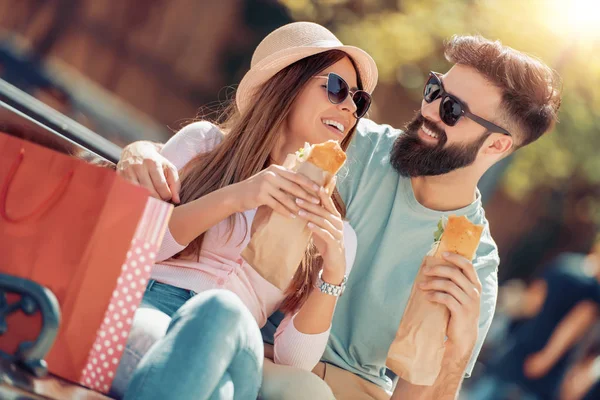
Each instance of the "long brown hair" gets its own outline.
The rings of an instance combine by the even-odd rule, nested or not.
[[[219,127],[227,132],[222,142],[212,151],[198,155],[185,165],[181,172],[181,204],[185,204],[226,186],[243,181],[258,173],[271,163],[270,155],[276,144],[289,113],[295,100],[310,79],[325,69],[347,56],[343,51],[332,50],[305,58],[285,68],[260,87],[255,96],[253,106],[243,113],[239,113],[234,104],[230,106],[227,120]],[[285,292],[286,297],[280,309],[287,312],[298,309],[306,299],[322,265],[322,260],[311,243],[301,264]],[[204,236],[203,234],[192,241],[178,256],[192,256],[199,258]],[[332,195],[336,207],[344,218],[345,206],[336,188]],[[346,150],[354,134],[356,125],[341,142],[341,147]],[[229,240],[233,232],[236,221],[236,214],[229,217]],[[362,89],[361,78],[357,75],[358,85]]]

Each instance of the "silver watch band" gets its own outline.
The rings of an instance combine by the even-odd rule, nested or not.
[[[342,282],[340,285],[334,285],[323,281],[322,276],[323,270],[321,270],[318,275],[317,282],[316,280],[315,287],[323,293],[329,295],[337,297],[341,297],[345,289],[347,278],[345,275]]]

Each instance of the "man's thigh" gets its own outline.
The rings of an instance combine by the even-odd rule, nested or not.
[[[331,389],[334,395],[337,400],[389,400],[392,393],[387,393],[384,389],[375,384],[364,379],[348,371],[330,364],[320,363],[316,371],[325,381]]]
[[[276,399],[291,400],[301,399],[320,400],[336,399],[341,400],[389,400],[391,395],[378,386],[361,378],[354,374],[329,364],[319,363],[311,373],[297,368],[276,364],[271,360],[265,357],[263,375],[263,383],[259,395],[259,399],[266,400]]]
[[[264,400],[304,400],[308,399],[315,400],[326,400],[335,399],[331,390],[327,384],[320,378],[311,372],[288,366],[276,364],[271,359],[265,358],[263,370],[263,382],[259,394],[259,399]]]

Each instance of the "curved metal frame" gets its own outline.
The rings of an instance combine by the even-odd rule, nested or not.
[[[42,328],[35,342],[24,342],[20,344],[16,354],[11,355],[0,351],[0,353],[13,362],[22,366],[37,377],[41,377],[47,374],[47,364],[43,359],[51,348],[57,336],[60,319],[60,308],[57,299],[50,290],[30,280],[0,273],[0,335],[6,333],[9,328],[5,317],[20,310],[27,315],[32,315],[39,311],[42,317]],[[6,292],[14,293],[20,295],[20,299],[10,304],[6,298]]]

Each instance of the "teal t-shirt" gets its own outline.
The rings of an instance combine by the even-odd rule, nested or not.
[[[350,275],[344,295],[338,300],[329,341],[323,360],[359,375],[389,390],[392,384],[385,374],[386,357],[407,303],[413,283],[423,258],[433,244],[433,234],[440,218],[451,214],[467,216],[472,222],[486,226],[473,264],[483,285],[478,342],[467,370],[470,374],[492,320],[497,299],[497,270],[499,263],[497,247],[491,236],[479,193],[474,203],[462,209],[449,212],[440,212],[425,208],[415,199],[410,179],[400,176],[389,164],[389,153],[394,141],[403,131],[362,119],[347,154],[346,168],[338,175],[338,188],[347,207],[347,218],[357,233],[358,243],[356,259]]]

